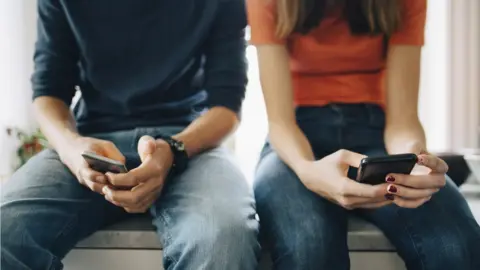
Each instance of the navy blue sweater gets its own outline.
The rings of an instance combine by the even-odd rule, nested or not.
[[[117,0],[113,1],[95,0],[38,0],[38,38],[34,57],[35,69],[32,79],[33,87],[33,98],[44,96],[56,97],[70,105],[77,89],[83,95],[75,106],[74,113],[80,133],[102,132],[128,129],[143,126],[187,125],[208,107],[221,106],[238,112],[244,97],[247,80],[246,71],[244,30],[246,25],[245,0]]]

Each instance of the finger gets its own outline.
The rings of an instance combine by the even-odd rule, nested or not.
[[[406,199],[417,199],[426,198],[431,196],[440,190],[438,189],[415,189],[403,186],[390,184],[387,188],[387,192],[391,194],[393,194]]]
[[[149,161],[143,163],[138,167],[129,171],[129,172],[121,174],[117,174],[107,173],[106,174],[110,183],[115,186],[124,187],[132,187],[144,182],[146,182],[150,179],[158,176],[157,170],[158,169],[154,168],[153,160]]]
[[[340,161],[343,163],[353,167],[358,168],[362,160],[362,159],[366,158],[366,156],[347,150],[341,149],[343,150],[340,150],[335,153]]]
[[[430,197],[425,198],[410,200],[406,199],[396,196],[394,196],[394,198],[393,202],[400,207],[405,208],[417,208],[421,206],[427,202],[432,198]]]
[[[145,160],[145,159],[155,151],[156,147],[155,139],[153,137],[149,136],[142,136],[139,141],[137,149],[140,157],[143,163]]]
[[[412,188],[419,189],[433,189],[442,188],[446,183],[445,175],[441,174],[416,175],[393,174],[387,175],[386,181],[390,183],[394,183],[394,184]]]
[[[393,201],[389,200],[385,200],[381,202],[371,203],[362,204],[355,207],[355,208],[370,209],[374,209],[383,207],[389,205],[393,204]]]
[[[359,183],[346,177],[345,177],[343,182],[343,186],[340,190],[340,196],[351,196],[369,198],[380,198],[384,196],[386,187],[389,184],[371,185]]]
[[[86,167],[84,167],[79,170],[79,174],[82,179],[86,181],[86,180],[99,183],[102,184],[107,184],[107,179],[105,175],[99,172],[95,171],[90,168]]]
[[[120,192],[123,194],[114,193],[110,192],[112,191],[107,187],[104,188],[105,199],[115,205],[123,208],[136,209],[143,208],[147,208],[155,201],[158,196],[158,192],[151,192],[144,197],[141,197],[137,200],[133,199],[130,201],[125,201],[118,197],[119,196],[124,196],[122,195],[129,196],[124,192],[132,192],[130,191],[126,191]]]
[[[105,195],[113,201],[123,206],[127,206],[136,205],[140,204],[148,198],[153,194],[159,193],[161,190],[161,185],[159,180],[153,180],[146,183],[142,183],[135,187],[131,190],[116,190],[106,186],[104,190]]]
[[[122,163],[125,163],[125,157],[115,145],[115,144],[109,141],[103,141],[102,146],[102,154],[107,157],[118,161]]]
[[[447,163],[443,160],[433,155],[419,155],[418,158],[418,163],[431,169],[433,173],[438,173],[443,174],[447,173],[449,168],[448,167]]]
[[[148,211],[148,210],[153,204],[156,200],[157,199],[157,195],[156,194],[152,194],[143,201],[143,202],[136,206],[129,206],[124,208],[126,212],[131,213],[144,213]]]
[[[337,202],[339,205],[347,209],[353,209],[357,208],[362,205],[369,204],[373,204],[377,203],[384,202],[387,200],[384,196],[376,198],[357,197],[355,196],[347,196],[345,197],[340,197]]]
[[[117,204],[122,207],[132,205],[138,204],[142,198],[134,197],[132,192],[128,190],[115,190],[110,187],[106,186],[102,190],[108,200]]]
[[[83,184],[89,188],[91,190],[95,192],[103,195],[103,190],[105,186],[106,185],[100,184],[89,180],[85,180],[84,178]]]

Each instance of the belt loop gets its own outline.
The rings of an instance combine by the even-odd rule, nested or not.
[[[373,110],[370,104],[364,104],[368,117],[368,121],[369,125],[375,124],[374,123],[374,119]]]
[[[333,102],[330,106],[333,112],[337,114],[338,118],[338,121],[339,125],[343,126],[345,123],[344,111],[343,111],[342,107],[337,104],[333,104]]]

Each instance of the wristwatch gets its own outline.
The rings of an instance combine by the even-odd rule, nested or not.
[[[172,166],[169,172],[173,175],[177,175],[185,171],[187,167],[189,159],[188,155],[185,148],[184,143],[169,136],[166,136],[160,135],[155,137],[155,139],[160,139],[165,141],[169,145],[171,150],[173,154],[173,161]]]

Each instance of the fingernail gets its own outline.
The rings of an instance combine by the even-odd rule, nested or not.
[[[385,194],[385,198],[388,200],[393,201],[394,199],[394,195],[390,194]]]
[[[388,176],[386,180],[386,182],[390,182],[391,183],[395,182],[395,178],[392,176]]]
[[[109,193],[107,192],[109,192],[107,187],[106,186],[102,188],[102,191],[105,195]]]
[[[418,158],[418,162],[416,162],[420,165],[424,165],[424,159],[422,158]]]
[[[387,192],[393,193],[397,193],[397,188],[393,185],[389,185],[387,189],[389,191]]]

